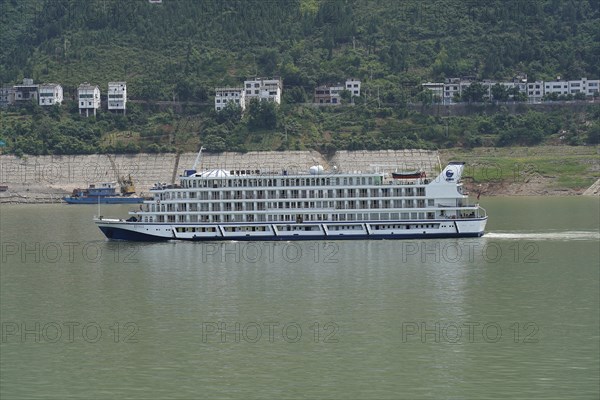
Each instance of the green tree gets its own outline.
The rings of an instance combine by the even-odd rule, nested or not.
[[[217,112],[215,118],[217,122],[221,124],[228,122],[233,123],[237,123],[241,120],[242,114],[242,110],[240,106],[232,101],[229,101],[223,109]]]
[[[472,102],[483,102],[484,98],[487,94],[487,88],[483,86],[480,82],[473,82],[468,86],[463,89],[461,96],[461,101]]]
[[[248,106],[248,128],[252,130],[258,130],[262,129],[273,130],[277,125],[278,120],[277,111],[277,107],[274,102],[266,101],[260,101],[256,99],[252,99]]]
[[[503,85],[497,83],[491,88],[492,98],[494,101],[507,102],[509,98],[509,94],[507,88]]]

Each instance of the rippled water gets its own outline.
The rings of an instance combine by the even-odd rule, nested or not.
[[[598,398],[600,369],[600,234],[600,204],[596,198],[496,198],[481,200],[490,216],[487,234],[483,238],[416,241],[390,241],[255,243],[198,243],[176,242],[141,244],[107,242],[91,222],[96,206],[0,206],[1,249],[0,300],[2,339],[0,346],[0,399],[27,398],[325,398],[332,399],[501,398]],[[105,216],[128,210],[128,206],[106,206],[102,211]]]

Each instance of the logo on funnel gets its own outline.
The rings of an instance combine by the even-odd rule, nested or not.
[[[450,169],[448,169],[445,174],[446,176],[446,180],[448,181],[452,181],[453,179],[454,173],[455,172]]]

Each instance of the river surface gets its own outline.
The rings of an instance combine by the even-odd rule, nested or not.
[[[98,212],[97,206],[38,205],[0,205],[1,260],[0,279],[0,399],[211,398],[258,399],[272,398],[381,399],[461,398],[594,399],[600,398],[600,233],[600,202],[598,198],[525,198],[481,198],[490,217],[486,236],[476,239],[261,243],[197,243],[175,242],[140,244],[106,241],[90,219]],[[104,216],[123,216],[131,206],[102,206]]]

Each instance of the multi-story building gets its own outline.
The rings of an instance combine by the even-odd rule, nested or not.
[[[63,89],[60,84],[52,83],[42,84],[39,87],[39,92],[38,97],[40,106],[51,106],[57,104],[61,104],[63,100]]]
[[[544,82],[544,94],[547,95],[555,94],[560,96],[563,95],[576,95],[580,93],[588,97],[592,97],[597,96],[600,84],[600,80],[589,80],[586,78],[582,78],[579,80],[563,81],[559,79],[556,81]]]
[[[315,88],[314,103],[321,104],[341,104],[341,94],[345,89],[349,92],[351,97],[356,97],[360,96],[360,92],[361,82],[353,78],[346,80],[345,84],[339,83],[332,85],[322,85]]]
[[[14,104],[15,100],[15,91],[13,87],[11,86],[2,86],[4,87],[0,87],[0,107],[6,107],[9,105]]]
[[[566,81],[556,80],[558,81],[548,81],[544,82],[544,95],[549,95],[555,93],[558,95],[569,95],[569,83]]]
[[[579,80],[565,81],[560,80],[560,78],[556,81],[543,81],[527,82],[526,76],[516,78],[511,82],[498,82],[485,80],[479,83],[487,90],[487,99],[492,99],[492,86],[499,84],[512,91],[510,98],[514,97],[515,90],[526,95],[529,102],[537,103],[541,102],[545,95],[555,94],[559,96],[564,95],[575,95],[582,92],[587,97],[592,97],[597,96],[600,91],[600,80],[589,80],[583,77]],[[449,78],[443,83],[433,83],[429,82],[422,84],[422,88],[430,90],[436,95],[439,95],[440,88],[443,87],[442,103],[452,103],[455,96],[460,96],[466,87],[471,85],[472,81],[458,78]]]
[[[590,80],[588,81],[587,82],[587,96],[592,97],[597,97],[600,92],[600,80]]]
[[[315,88],[314,102],[320,104],[341,104],[341,98],[340,93],[346,88],[340,83],[334,85],[323,85]]]
[[[88,83],[81,83],[78,88],[78,97],[79,113],[81,114],[85,113],[87,118],[91,112],[95,117],[96,111],[100,106],[100,88],[96,85],[92,85]]]
[[[578,93],[582,93],[586,96],[594,97],[594,93],[598,92],[600,80],[589,80],[585,77],[578,80],[574,80],[568,81],[569,85],[569,94],[574,95]]]
[[[33,79],[25,78],[22,85],[17,85],[13,86],[15,97],[14,96],[15,103],[21,103],[35,101],[37,102],[38,97],[39,85],[33,83]]]
[[[243,110],[245,109],[245,105],[246,91],[242,88],[238,88],[224,87],[222,88],[215,88],[215,110],[218,111],[222,110],[228,104],[226,103],[232,102],[239,106]]]
[[[461,92],[461,80],[458,78],[448,78],[444,84],[444,90],[443,103],[452,103],[455,97],[460,96]]]
[[[111,111],[126,113],[127,93],[127,89],[126,82],[108,82],[108,110]]]
[[[281,78],[273,79],[256,78],[251,80],[246,80],[244,83],[245,98],[249,101],[255,97],[261,101],[270,101],[281,104],[282,84]]]
[[[538,103],[542,101],[544,94],[544,81],[536,81],[534,82],[530,82],[526,84],[527,89],[527,97],[530,102]]]
[[[361,81],[354,78],[349,78],[346,82],[345,86],[346,90],[350,91],[352,97],[360,97],[361,89]]]

